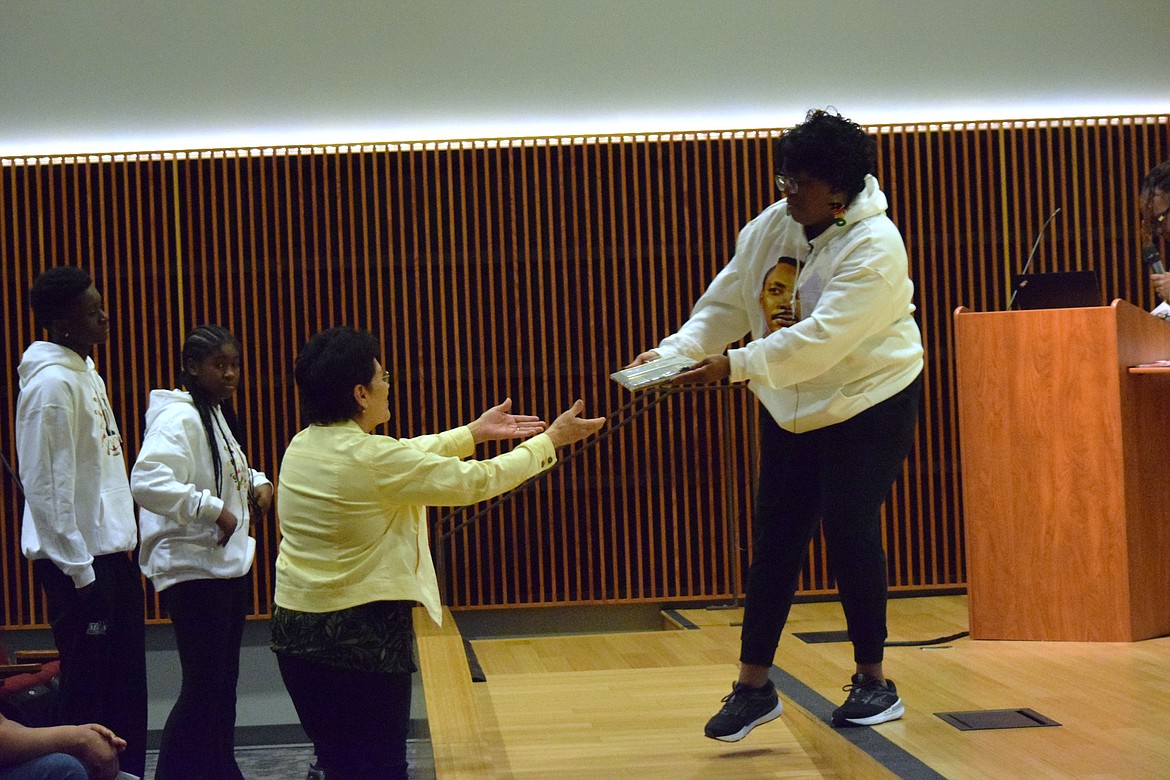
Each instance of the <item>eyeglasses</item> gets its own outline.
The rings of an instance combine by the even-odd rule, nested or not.
[[[783,174],[776,173],[774,177],[775,185],[780,190],[792,194],[799,192],[800,184],[796,178]]]
[[[391,377],[391,372],[385,370],[382,375],[383,382],[389,385]]]

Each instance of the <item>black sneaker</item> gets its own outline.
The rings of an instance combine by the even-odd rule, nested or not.
[[[781,717],[782,705],[774,685],[770,679],[764,687],[755,688],[739,683],[733,684],[733,691],[723,699],[724,705],[720,711],[707,722],[705,729],[705,735],[710,738],[728,742],[736,742],[744,738],[755,727]]]
[[[849,693],[846,702],[832,713],[832,722],[834,726],[870,726],[900,718],[904,712],[904,706],[892,681],[887,679],[884,683],[877,679],[860,673],[853,675],[851,684],[842,688]]]

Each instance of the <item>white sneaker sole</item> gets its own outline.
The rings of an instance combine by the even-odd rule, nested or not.
[[[780,717],[782,713],[783,707],[782,701],[778,700],[774,709],[752,722],[748,724],[740,730],[732,734],[720,736],[712,736],[710,738],[726,742],[738,742],[748,735],[754,728],[772,721]]]
[[[904,713],[904,706],[900,698],[896,703],[886,710],[876,715],[864,718],[857,718],[853,719],[847,718],[843,719],[846,723],[861,726],[870,726],[898,719],[902,717]]]

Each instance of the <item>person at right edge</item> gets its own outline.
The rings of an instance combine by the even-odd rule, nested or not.
[[[769,414],[761,416],[759,471],[753,521],[753,547],[742,626],[739,674],[720,711],[706,723],[705,736],[728,742],[739,741],[755,727],[780,717],[782,705],[769,675],[811,539],[820,523],[845,616],[856,665],[845,702],[831,716],[835,726],[873,725],[901,717],[905,707],[882,667],[886,628],[887,574],[881,529],[881,508],[913,444],[920,400],[923,351],[912,302],[913,291],[903,239],[886,213],[887,201],[873,175],[876,143],[860,126],[836,114],[816,109],[776,141],[776,184],[786,197],[763,211],[739,232],[735,255],[698,300],[689,319],[654,349],[638,355],[632,366],[665,356],[686,355],[699,363],[673,380],[677,383],[748,382]],[[798,268],[790,316],[779,321],[761,306],[761,289],[780,258],[795,258]],[[742,348],[726,349],[750,331],[752,339]]]
[[[1170,318],[1170,273],[1158,273],[1154,261],[1164,264],[1158,244],[1165,245],[1170,236],[1170,161],[1166,161],[1150,170],[1142,180],[1139,192],[1140,233],[1143,243],[1143,258],[1150,267],[1152,284],[1162,300],[1152,313],[1165,319]]]

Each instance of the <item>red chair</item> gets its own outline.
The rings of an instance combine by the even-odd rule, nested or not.
[[[34,727],[53,725],[53,708],[56,690],[56,679],[60,670],[60,661],[55,650],[16,651],[13,664],[0,664],[0,714],[27,726]]]

